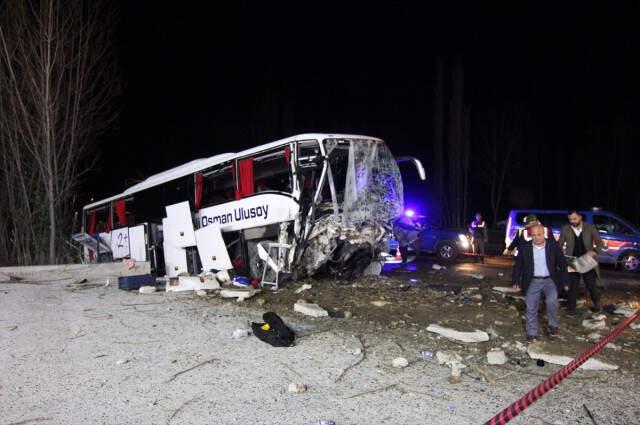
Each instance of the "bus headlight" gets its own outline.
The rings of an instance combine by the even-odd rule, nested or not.
[[[466,235],[462,234],[459,234],[458,236],[461,244],[463,248],[467,249],[470,246],[469,241]]]

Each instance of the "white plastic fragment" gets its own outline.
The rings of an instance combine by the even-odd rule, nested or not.
[[[546,353],[541,345],[535,343],[529,345],[527,352],[531,358],[536,360],[540,359],[552,364],[561,365],[565,365],[571,362],[573,358],[568,356]],[[592,358],[579,367],[580,369],[587,370],[617,370],[619,366],[607,363]]]
[[[290,383],[288,387],[288,392],[295,393],[302,393],[306,392],[307,388],[305,384],[299,383]]]
[[[408,360],[407,359],[402,357],[397,357],[399,358],[394,358],[392,362],[393,367],[398,368],[404,368],[408,366],[409,364]]]
[[[301,287],[295,290],[295,293],[298,294],[304,291],[312,288],[312,285],[310,284],[303,284]]]
[[[503,350],[495,348],[487,352],[487,360],[490,365],[502,365],[506,363],[507,362],[507,358]]]
[[[141,286],[139,289],[139,293],[142,294],[148,294],[156,292],[156,287],[154,286]]]
[[[427,331],[436,333],[441,335],[447,338],[467,343],[475,343],[488,341],[490,339],[488,333],[478,330],[471,332],[465,332],[459,331],[441,326],[436,324],[430,324],[426,329]]]
[[[294,306],[294,311],[313,317],[328,317],[328,312],[317,304],[305,303],[295,303]]]

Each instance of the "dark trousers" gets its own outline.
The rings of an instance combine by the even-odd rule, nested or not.
[[[580,278],[582,277],[591,299],[594,305],[595,306],[599,304],[600,295],[596,284],[597,278],[595,270],[591,270],[585,274],[575,273],[569,273],[569,290],[567,296],[567,309],[571,311],[575,310],[578,296],[578,289],[580,282]]]
[[[485,249],[485,241],[481,238],[474,238],[473,241],[473,245],[474,253],[479,257],[480,261],[484,261]]]

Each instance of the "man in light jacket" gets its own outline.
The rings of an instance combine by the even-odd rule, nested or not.
[[[564,249],[565,255],[572,256],[577,258],[586,254],[595,259],[596,255],[603,249],[603,242],[595,225],[582,221],[582,216],[578,210],[574,209],[569,211],[568,216],[569,224],[563,226],[558,242],[560,247]],[[571,315],[575,314],[580,278],[582,278],[593,302],[593,311],[601,311],[600,296],[597,286],[597,282],[600,278],[598,266],[597,267],[582,274],[574,270],[569,270],[569,288],[567,296],[567,312]]]

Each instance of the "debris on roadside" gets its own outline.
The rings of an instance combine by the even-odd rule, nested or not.
[[[598,330],[606,328],[606,323],[604,320],[590,319],[586,319],[582,321],[582,326],[590,330]]]
[[[146,286],[141,286],[139,289],[139,293],[142,294],[148,294],[155,293],[157,289],[156,288],[155,286],[150,286],[144,285]]]
[[[490,338],[488,333],[478,330],[471,332],[465,332],[459,331],[441,326],[436,324],[431,324],[425,329],[430,332],[436,333],[446,338],[466,343],[473,343],[484,342],[489,341]]]
[[[392,366],[395,368],[404,368],[408,366],[409,364],[408,360],[405,358],[401,357],[397,357],[392,360]]]
[[[506,287],[499,286],[495,286],[491,288],[493,291],[507,294],[511,294],[520,292],[520,290],[518,289],[516,289],[510,286]]]
[[[545,350],[545,346],[540,343],[534,343],[529,345],[527,352],[532,359],[537,360],[543,360],[549,363],[563,366],[571,362],[574,358],[568,356],[550,353]],[[613,364],[603,362],[596,359],[592,358],[579,367],[583,370],[606,370],[610,371],[618,369],[618,366]]]
[[[487,352],[487,362],[491,365],[501,365],[506,364],[508,360],[503,350],[502,350],[498,348],[494,348]]]
[[[294,311],[313,317],[328,317],[329,315],[328,311],[316,304],[308,303],[301,303],[299,302],[294,304]]]
[[[293,393],[303,393],[307,391],[307,388],[305,384],[299,383],[290,383],[288,387],[288,392]]]
[[[383,307],[389,304],[391,304],[391,302],[387,301],[380,300],[370,301],[371,304],[377,307]]]
[[[258,339],[275,347],[287,347],[292,345],[295,339],[295,332],[285,324],[281,318],[275,312],[265,312],[263,316],[264,323],[251,322],[251,328],[253,333]]]
[[[310,284],[303,284],[302,286],[294,291],[297,295],[298,294],[304,291],[312,288],[312,285]]]
[[[246,329],[240,328],[233,330],[232,338],[234,339],[238,339],[242,338],[250,336],[249,335],[249,331]]]
[[[252,297],[261,291],[258,289],[249,288],[247,289],[224,289],[220,291],[220,296],[223,298],[236,298],[238,302],[241,302]]]

